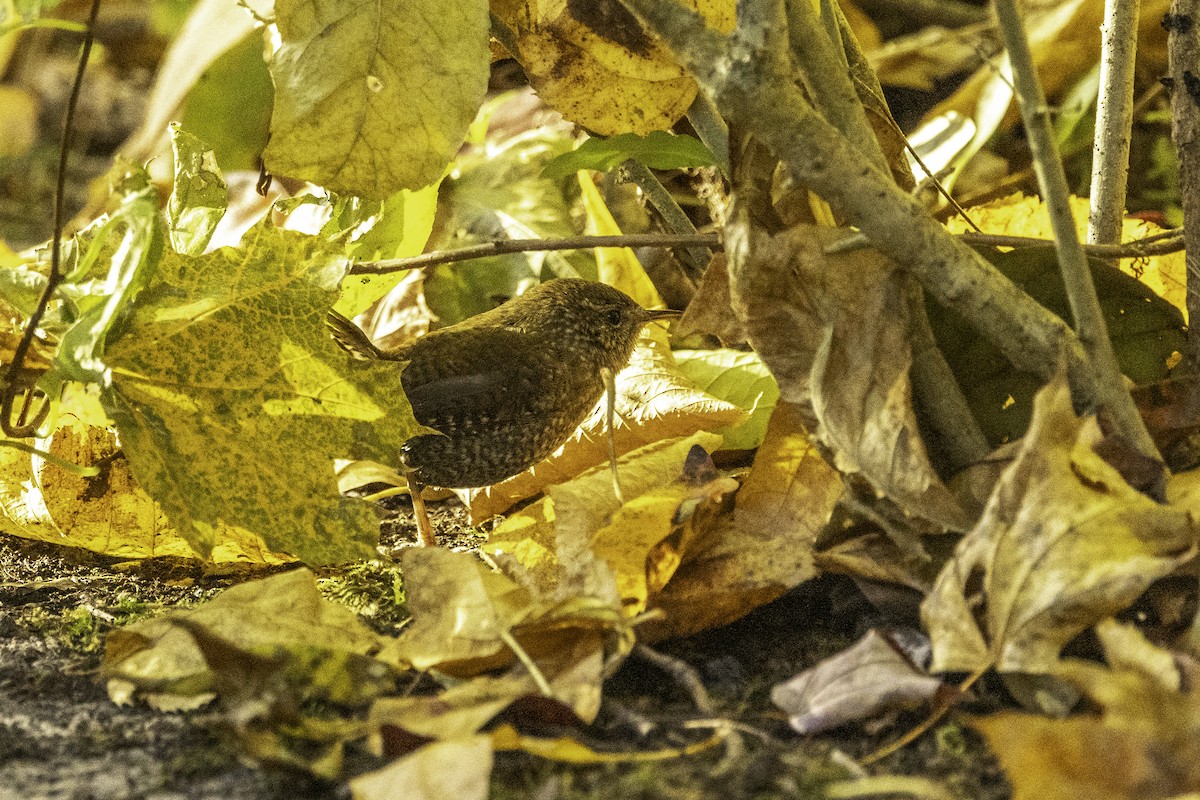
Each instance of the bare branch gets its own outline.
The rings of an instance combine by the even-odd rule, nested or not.
[[[1172,119],[1172,135],[1180,165],[1180,188],[1187,243],[1186,251],[1187,303],[1189,318],[1193,323],[1188,329],[1192,363],[1200,362],[1200,313],[1200,73],[1195,65],[1200,64],[1200,25],[1197,20],[1194,0],[1173,0],[1170,13],[1162,21],[1168,32],[1168,45]]]
[[[1161,463],[1162,459],[1127,389],[1108,333],[1085,254],[1080,244],[1070,206],[1069,188],[1054,138],[1046,100],[1039,82],[1015,0],[995,0],[994,6],[1013,71],[1014,86],[1023,116],[1040,188],[1049,213],[1060,267],[1078,335],[1095,371],[1098,399],[1111,415],[1120,433],[1141,455]]]
[[[524,252],[541,252],[588,249],[598,247],[669,247],[704,246],[714,248],[721,247],[721,234],[713,233],[681,234],[650,234],[607,236],[584,236],[561,239],[530,239],[495,241],[452,250],[433,252],[406,258],[357,263],[350,268],[349,275],[383,274],[500,255]]]
[[[1133,107],[1134,73],[1140,0],[1106,0],[1105,20],[1102,26],[1102,54],[1100,70],[1100,89],[1098,95],[1090,193],[1091,207],[1089,216],[1088,241],[1093,244],[1116,244],[1120,243],[1125,210]]]

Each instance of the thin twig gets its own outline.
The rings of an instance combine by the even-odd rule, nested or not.
[[[1105,0],[1105,20],[1102,26],[1102,49],[1091,177],[1089,223],[1087,241],[1093,244],[1116,244],[1120,243],[1125,210],[1134,95],[1134,66],[1136,51],[1140,0]]]
[[[966,693],[992,666],[987,665],[974,672],[955,688],[954,692],[937,699],[935,707],[925,720],[894,741],[859,759],[862,764],[867,765],[875,763],[911,743],[928,731],[943,718],[950,709],[964,697]]]
[[[677,684],[687,692],[697,710],[706,715],[714,716],[713,704],[703,683],[695,669],[683,661],[653,649],[643,643],[637,643],[630,655],[647,662],[671,676]]]
[[[588,249],[598,247],[656,247],[699,246],[718,248],[722,246],[721,237],[719,233],[698,233],[694,234],[638,234],[611,236],[583,236],[560,239],[530,239],[495,241],[452,250],[432,252],[412,257],[359,263],[350,268],[349,274],[356,275],[383,274],[493,256],[525,252],[541,252]]]
[[[52,295],[63,278],[61,267],[61,252],[65,188],[70,143],[75,113],[94,38],[95,25],[101,0],[93,0],[85,30],[81,54],[65,113],[60,145],[58,170],[53,211],[53,230],[51,246],[51,265],[46,284],[38,303],[30,317],[4,377],[3,406],[6,411],[11,408],[15,396],[24,386],[18,379],[26,356],[38,327],[48,307]],[[8,412],[0,416],[0,426],[6,435],[15,438],[25,438],[33,432],[13,428]]]
[[[1173,229],[1119,245],[1084,245],[1083,250],[1087,255],[1107,260],[1133,258],[1140,258],[1177,252],[1185,248],[1183,229]],[[958,235],[961,240],[973,245],[985,245],[1016,248],[1052,245],[1054,240],[1011,235],[967,232]]]
[[[1038,181],[1050,218],[1060,267],[1079,338],[1088,356],[1095,376],[1097,399],[1112,417],[1117,430],[1138,453],[1161,464],[1162,459],[1126,387],[1107,329],[1085,254],[1078,238],[1069,202],[1069,189],[1052,130],[1048,107],[1038,78],[1015,0],[995,0],[994,6],[1013,71],[1014,84],[1025,125]]]
[[[624,162],[618,170],[618,179],[633,182],[641,191],[660,216],[671,233],[676,235],[691,236],[698,235],[695,226],[677,202],[649,168],[633,158]],[[712,255],[702,247],[682,247],[685,262],[694,278],[698,276],[705,270]]]
[[[1169,85],[1171,92],[1172,136],[1179,162],[1180,193],[1187,241],[1186,254],[1187,296],[1186,303],[1192,325],[1188,328],[1192,363],[1200,365],[1200,325],[1194,322],[1200,318],[1200,73],[1196,66],[1200,61],[1200,25],[1197,20],[1194,0],[1172,0],[1170,13],[1163,18],[1163,25],[1168,29]]]

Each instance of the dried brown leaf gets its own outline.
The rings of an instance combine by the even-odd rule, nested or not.
[[[945,528],[960,529],[966,526],[965,515],[932,469],[912,408],[909,374],[908,314],[904,296],[903,277],[885,258],[870,250],[827,256],[822,248],[845,236],[841,231],[817,226],[796,226],[773,238],[756,227],[744,225],[728,234],[737,257],[731,264],[731,285],[735,308],[747,327],[752,344],[775,375],[783,399],[810,409],[816,421],[812,436],[829,451],[838,470],[861,479],[909,515]]]
[[[1159,505],[1127,485],[1117,472],[1091,450],[1100,433],[1094,419],[1079,419],[1074,414],[1065,380],[1060,377],[1037,394],[1032,422],[1017,457],[1001,477],[978,524],[959,545],[921,609],[934,645],[933,671],[974,671],[993,666],[1002,671],[1040,673],[1053,671],[1062,647],[1084,629],[1130,605],[1153,580],[1168,573],[1194,553],[1197,527],[1192,515],[1177,507]],[[983,609],[978,623],[974,611],[982,599]]]

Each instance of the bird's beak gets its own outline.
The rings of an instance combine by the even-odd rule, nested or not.
[[[680,318],[683,312],[669,309],[663,309],[659,310],[646,310],[647,322],[664,321],[676,320]]]

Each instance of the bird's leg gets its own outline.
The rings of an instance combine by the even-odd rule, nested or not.
[[[437,543],[422,495],[423,485],[416,481],[410,474],[407,478],[413,505],[413,509],[417,528],[417,540],[419,545],[428,547],[437,545]]]
[[[617,457],[615,445],[615,411],[616,395],[615,376],[613,371],[603,366],[600,373],[605,385],[606,409],[606,435],[614,494],[618,501],[624,506],[625,501],[619,479],[617,468]]]

